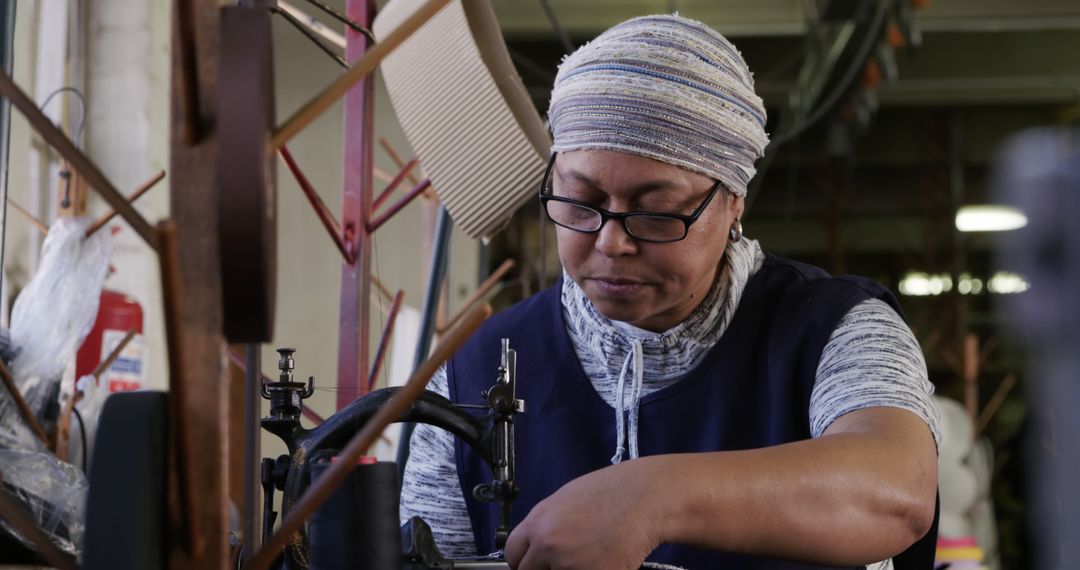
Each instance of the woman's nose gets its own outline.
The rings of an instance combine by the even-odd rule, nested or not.
[[[616,219],[608,219],[596,233],[595,249],[607,257],[614,257],[633,254],[637,251],[637,242],[627,231],[622,220]]]

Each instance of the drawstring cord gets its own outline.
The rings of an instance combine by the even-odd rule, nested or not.
[[[631,342],[631,348],[621,368],[617,389],[616,414],[616,423],[617,439],[615,452],[611,459],[612,464],[620,463],[626,450],[627,441],[629,446],[629,459],[635,459],[639,457],[638,441],[638,429],[639,413],[643,379],[643,349],[640,340],[634,338]],[[633,375],[631,382],[631,402],[625,406],[625,384],[628,370],[632,363]],[[624,423],[624,414],[629,413],[629,434]]]

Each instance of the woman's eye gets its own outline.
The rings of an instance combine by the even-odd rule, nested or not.
[[[556,192],[556,195],[561,196],[592,206],[602,206],[604,202],[603,197],[598,197],[595,193],[576,191],[570,189]]]

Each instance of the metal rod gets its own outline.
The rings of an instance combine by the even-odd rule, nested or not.
[[[201,532],[201,522],[196,515],[195,502],[198,495],[192,470],[194,463],[193,457],[194,451],[188,425],[188,411],[189,395],[184,370],[183,352],[181,346],[181,326],[182,310],[180,304],[182,297],[178,246],[176,238],[176,223],[171,220],[164,220],[158,223],[161,240],[161,248],[159,258],[163,296],[164,316],[168,357],[171,424],[176,434],[177,472],[184,544],[190,556],[198,557],[205,547],[205,538]]]
[[[32,542],[36,548],[37,553],[51,566],[61,570],[75,570],[76,566],[73,558],[56,547],[23,507],[10,498],[9,494],[0,486],[0,516],[11,524],[22,535]]]
[[[156,185],[160,181],[164,178],[166,173],[162,170],[145,182],[133,192],[126,197],[127,203],[132,203]],[[117,211],[113,208],[109,213],[105,214],[92,224],[85,232],[85,237],[90,237],[108,223],[117,215]]]
[[[181,94],[181,106],[183,113],[181,137],[185,144],[192,146],[201,138],[198,75],[198,62],[195,37],[195,3],[191,0],[174,0],[179,47]]]
[[[96,165],[79,150],[37,107],[33,102],[11,79],[7,74],[0,70],[0,93],[10,101],[24,115],[35,131],[66,160],[82,178],[108,202],[123,217],[151,248],[157,251],[159,246],[157,232],[125,199],[108,180]]]
[[[440,206],[436,221],[432,252],[430,260],[421,321],[414,358],[414,368],[418,368],[424,360],[429,352],[434,331],[442,284],[447,270],[450,240],[453,223],[445,207]],[[409,457],[409,442],[415,427],[415,423],[402,423],[396,459],[398,469],[399,481],[403,480],[404,470]]]
[[[444,7],[451,0],[428,0],[383,40],[373,45],[359,60],[352,64],[347,72],[328,86],[318,95],[302,107],[274,132],[271,146],[278,148],[285,144],[340,98],[355,84],[376,68],[383,59]]]
[[[338,12],[330,6],[317,0],[306,0],[306,1],[349,27],[354,31],[365,35],[372,43],[376,42],[375,36],[369,29],[362,26],[353,20]]]
[[[406,177],[412,178],[411,171],[416,165],[418,161],[415,158],[405,165],[395,177],[379,195],[374,201],[372,205],[372,211],[376,211],[385,201],[390,195],[401,183]]]
[[[287,12],[299,21],[306,27],[313,32],[317,34],[322,38],[341,49],[346,48],[346,40],[344,36],[338,32],[330,28],[315,18],[284,0],[277,0],[277,5],[278,9]]]
[[[373,389],[384,360],[386,351],[393,333],[395,322],[403,301],[404,292],[400,289],[395,295],[380,342],[372,367],[368,382],[368,389],[369,393]]]
[[[282,9],[273,9],[273,12],[281,16],[298,30],[310,41],[314,44],[328,56],[344,68],[348,68],[348,64],[346,60],[328,46],[324,44],[320,37],[299,20],[289,11]]]
[[[374,78],[367,78],[350,87],[345,94],[343,102],[343,141],[341,207],[342,236],[354,261],[342,265],[340,274],[337,367],[335,409],[340,410],[365,393],[369,371],[370,335],[370,304],[372,253],[372,241],[364,228],[371,216],[373,155],[374,107]],[[366,58],[370,52],[366,38],[356,32],[346,29],[346,57],[351,63]],[[367,24],[375,18],[374,0],[346,0],[347,17]]]
[[[45,431],[38,421],[36,417],[22,396],[14,381],[12,373],[1,358],[0,361],[0,377],[11,395],[21,415],[28,426],[31,430],[42,442],[47,447],[50,445]]]
[[[321,222],[347,263],[351,265],[354,261],[354,255],[343,239],[340,226],[329,209],[321,199],[293,158],[287,148],[283,146],[278,152],[307,198]]]
[[[260,343],[249,343],[246,347],[245,385],[244,400],[244,457],[243,518],[242,523],[243,537],[247,547],[253,549],[258,547],[260,539],[260,511],[258,507],[258,494],[260,490],[260,459],[261,455],[259,425],[261,384],[260,371]]]
[[[366,228],[368,233],[373,233],[382,225],[426,190],[430,185],[430,179],[425,179],[397,202],[391,206],[382,214],[368,224]]]
[[[249,368],[248,363],[246,359],[246,355],[242,355],[231,349],[227,351],[230,362],[240,370],[246,374]],[[259,378],[261,382],[269,381],[273,381],[272,379],[260,371],[259,374]]]
[[[439,368],[471,335],[491,313],[491,306],[479,305],[464,318],[460,326],[450,333],[427,360],[415,370],[405,385],[393,395],[348,443],[338,455],[338,461],[334,462],[315,483],[311,485],[290,510],[278,529],[245,566],[245,570],[265,570],[280,554],[284,547],[305,522],[331,495],[344,481],[355,465],[359,457],[365,453],[388,425],[401,417],[417,397],[424,391],[430,378]]]

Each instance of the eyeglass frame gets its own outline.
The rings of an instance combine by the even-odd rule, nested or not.
[[[597,233],[601,231],[608,220],[612,219],[621,221],[625,232],[635,240],[651,243],[671,243],[685,240],[689,233],[690,226],[698,220],[713,198],[721,188],[726,188],[720,180],[716,181],[701,204],[688,215],[665,212],[659,212],[640,210],[616,213],[597,206],[570,198],[553,195],[553,185],[551,193],[545,193],[558,152],[553,152],[550,158],[540,185],[538,196],[546,217],[553,223],[563,228],[582,233]],[[673,219],[683,222],[684,231],[681,237],[668,240],[656,240],[637,237],[627,224],[627,219],[635,216],[646,216]],[[601,218],[599,226],[594,230],[583,230],[567,226],[553,219],[548,211],[547,203],[551,201],[563,202],[591,210],[599,214]]]

